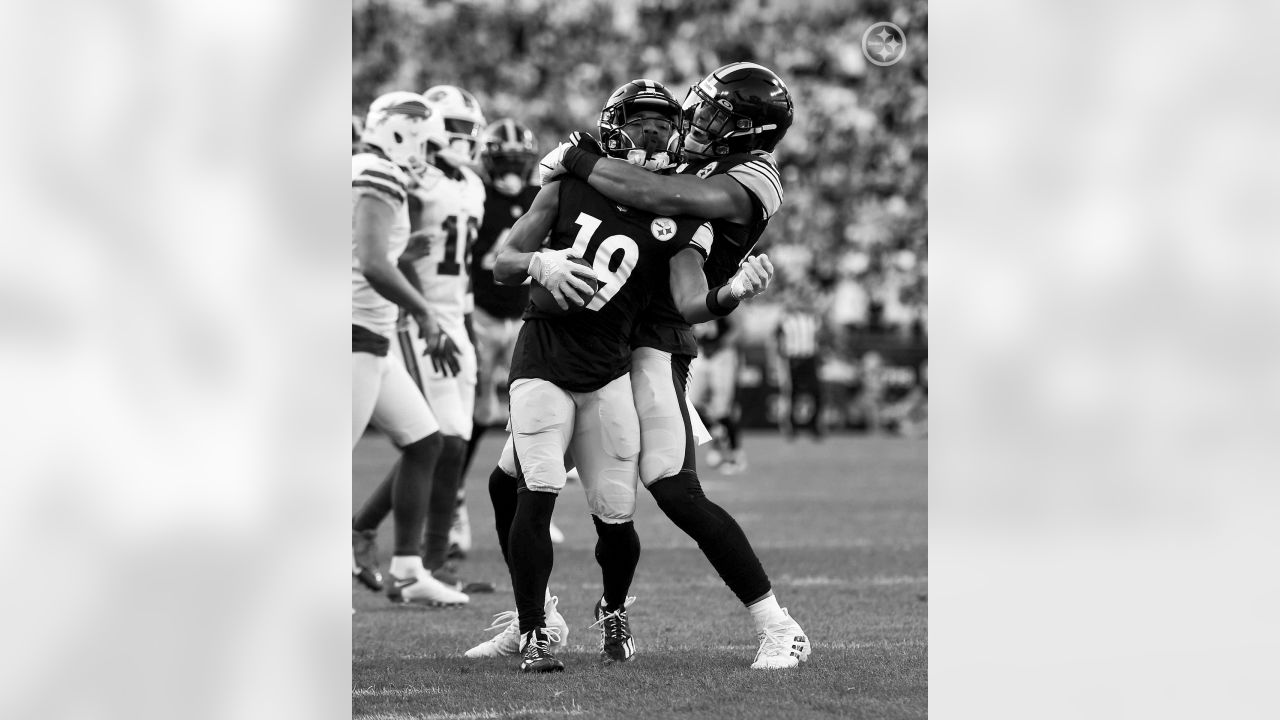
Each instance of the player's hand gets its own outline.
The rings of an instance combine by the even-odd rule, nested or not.
[[[544,186],[566,172],[563,166],[563,157],[566,150],[573,146],[569,143],[561,143],[542,158],[539,165],[539,174],[540,184]]]
[[[438,373],[450,379],[463,367],[457,360],[462,351],[458,349],[458,343],[453,342],[453,338],[443,331],[437,331],[434,338],[426,342],[426,355],[431,356],[431,367]]]
[[[605,156],[605,152],[597,139],[588,132],[576,131],[570,134],[569,143],[583,151],[602,157]]]
[[[774,274],[774,267],[766,255],[750,256],[742,263],[730,282],[730,293],[733,298],[740,301],[757,296],[766,290]]]
[[[560,250],[538,252],[531,257],[528,274],[549,291],[562,310],[568,310],[570,305],[581,308],[593,294],[592,288],[581,278],[586,278],[595,281],[597,277],[593,269],[570,261],[572,249],[568,248]]]

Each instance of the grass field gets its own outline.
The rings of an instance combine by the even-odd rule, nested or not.
[[[715,574],[695,545],[666,519],[642,490],[636,523],[644,548],[632,592],[638,599],[629,612],[639,655],[627,665],[603,666],[596,661],[597,631],[586,629],[601,586],[593,552],[594,534],[579,485],[570,485],[558,501],[555,518],[568,540],[557,547],[551,587],[570,626],[564,674],[520,676],[517,659],[467,660],[461,652],[492,635],[483,631],[493,614],[514,607],[509,580],[497,549],[486,482],[503,438],[487,436],[467,480],[476,549],[465,566],[465,578],[495,582],[496,594],[473,595],[469,607],[449,609],[399,608],[354,583],[352,717],[369,719],[432,718],[922,718],[927,716],[927,580],[926,443],[918,440],[835,436],[818,445],[805,439],[790,444],[771,434],[749,434],[744,441],[752,465],[746,474],[730,477],[704,471],[704,490],[740,521],[770,575],[776,593],[814,643],[811,659],[795,671],[749,671],[757,645],[747,613]],[[370,434],[358,445],[354,459],[355,499],[361,502],[395,460],[387,440]],[[385,571],[390,545],[390,521],[379,536]]]

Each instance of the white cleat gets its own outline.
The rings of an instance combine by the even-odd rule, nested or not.
[[[501,633],[465,652],[467,658],[490,658],[514,656],[520,656],[521,635],[519,631],[519,619],[516,611],[508,610],[496,615],[490,627],[485,632],[501,628]],[[551,643],[550,647],[553,652],[564,646],[567,641],[568,631],[567,623],[557,609],[558,597],[553,596],[544,607],[546,618],[546,626]]]
[[[794,668],[808,659],[811,652],[810,642],[802,629],[790,616],[785,607],[781,612],[786,616],[785,620],[769,627],[758,634],[760,645],[751,669],[783,669]]]
[[[402,578],[389,574],[390,582],[387,586],[387,593],[390,600],[395,603],[406,604],[420,604],[432,606],[447,606],[464,605],[469,602],[469,596],[446,585],[433,577],[427,570],[422,576]]]
[[[565,542],[565,534],[556,526],[554,522],[551,522],[549,528],[550,539],[553,544],[561,544]]]

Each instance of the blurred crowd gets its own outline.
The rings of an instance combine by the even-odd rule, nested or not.
[[[828,342],[824,346],[832,378],[865,365],[867,338],[883,337],[922,347],[927,343],[927,2],[728,0],[477,0],[427,3],[420,0],[353,0],[353,114],[362,114],[374,96],[392,89],[420,90],[443,83],[459,85],[477,94],[488,118],[516,117],[533,128],[545,149],[575,130],[595,129],[601,102],[617,86],[638,76],[661,80],[682,100],[688,86],[719,66],[734,61],[755,61],[772,68],[787,82],[797,107],[794,125],[775,153],[784,177],[785,203],[760,242],[780,270],[772,301],[780,305],[796,300],[819,311]],[[906,31],[908,51],[898,64],[883,68],[867,62],[861,50],[862,31],[878,21],[891,21]],[[917,366],[914,392],[924,385],[922,370]]]

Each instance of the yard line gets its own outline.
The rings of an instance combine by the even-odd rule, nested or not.
[[[352,720],[497,720],[514,716],[532,715],[578,716],[587,714],[585,710],[577,709],[548,709],[522,707],[502,710],[486,710],[457,713],[430,714],[426,715],[391,713],[383,713],[359,715],[353,716]]]

